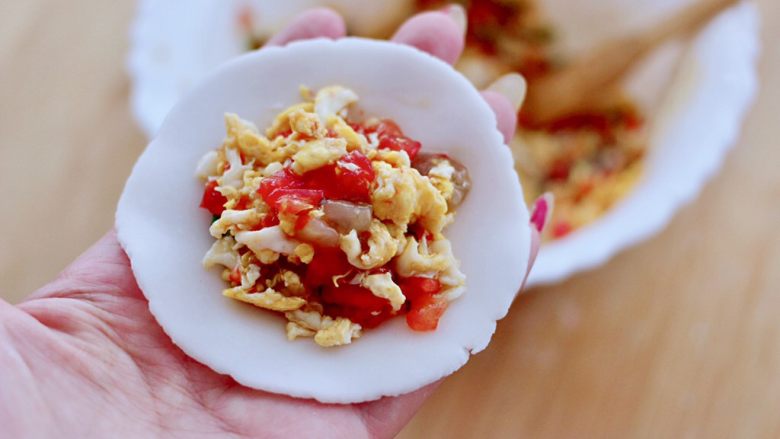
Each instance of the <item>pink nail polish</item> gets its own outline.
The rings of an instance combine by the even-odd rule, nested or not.
[[[549,222],[554,206],[554,196],[549,192],[544,194],[535,201],[533,207],[530,221],[540,234],[544,229],[545,225]]]

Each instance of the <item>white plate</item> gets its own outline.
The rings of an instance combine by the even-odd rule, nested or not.
[[[627,88],[651,114],[650,145],[642,178],[630,194],[596,222],[562,239],[543,246],[529,280],[529,285],[549,284],[563,280],[575,273],[600,266],[620,251],[646,239],[662,230],[681,206],[695,199],[704,185],[719,169],[728,151],[737,140],[743,120],[753,100],[757,87],[756,61],[759,50],[757,12],[753,4],[743,4],[720,15],[699,34],[687,48],[678,42],[658,50],[628,81]],[[580,20],[579,28],[594,29],[590,39],[564,35],[564,43],[574,50],[583,50],[623,31],[631,24],[641,26],[658,18],[657,13],[650,17],[642,16],[642,11],[668,9],[669,2],[656,2],[642,9],[640,2],[611,1],[593,2],[627,18],[610,22],[608,13],[602,14],[588,2],[589,13],[569,9],[566,14],[562,5],[566,0],[553,0],[550,5],[559,4],[561,16],[569,16],[569,29],[578,27],[573,17],[588,21],[587,28]],[[611,22],[622,23],[623,27],[611,26]]]
[[[599,266],[619,252],[659,232],[681,206],[695,198],[704,184],[719,168],[728,150],[736,141],[743,119],[756,91],[756,59],[759,51],[757,10],[748,2],[725,12],[699,34],[690,45],[679,42],[663,48],[629,78],[628,88],[651,115],[651,145],[644,176],[636,189],[603,218],[557,242],[543,246],[528,285],[548,284],[560,281],[577,272]],[[178,98],[212,67],[243,52],[245,41],[236,30],[235,19],[241,6],[247,3],[237,0],[143,0],[135,23],[129,65],[133,83],[132,103],[134,115],[150,137]],[[607,39],[655,22],[692,0],[546,0],[544,4],[558,29],[563,47],[570,53],[581,52]],[[337,8],[347,13],[353,28],[360,23],[369,24],[362,31],[395,22],[410,0],[382,1],[382,10],[378,10],[377,2],[338,0]],[[297,11],[312,4],[333,4],[333,1],[299,0],[288,2],[255,0],[250,2],[259,12],[261,29],[266,23],[270,32]]]
[[[512,158],[496,128],[495,116],[476,89],[461,75],[441,61],[415,49],[390,43],[350,38],[338,41],[314,40],[256,52],[231,61],[193,90],[175,107],[134,168],[120,200],[116,220],[119,240],[129,255],[136,278],[162,328],[184,352],[218,372],[228,374],[245,386],[328,402],[351,403],[410,392],[460,369],[470,355],[487,347],[498,319],[504,317],[522,282],[530,250],[529,217],[512,164]],[[474,187],[459,210],[454,224],[445,231],[467,277],[467,292],[449,306],[436,332],[420,333],[409,330],[401,317],[365,334],[349,346],[327,350],[308,340],[286,341],[283,319],[223,297],[220,293],[225,286],[218,272],[203,270],[200,261],[214,240],[208,233],[210,215],[197,207],[204,187],[193,175],[200,156],[217,147],[224,137],[223,113],[234,112],[260,126],[267,126],[278,112],[300,100],[298,89],[303,84],[315,89],[337,83],[355,90],[361,98],[359,104],[365,113],[393,119],[412,137],[420,140],[427,150],[447,153],[468,166]]]

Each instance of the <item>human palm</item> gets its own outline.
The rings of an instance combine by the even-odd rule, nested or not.
[[[148,310],[148,305],[133,276],[127,257],[111,231],[52,282],[16,307],[0,301],[0,437],[289,437],[390,437],[398,432],[432,391],[433,385],[404,396],[353,405],[330,405],[249,389],[187,357],[165,334]],[[463,47],[463,29],[457,13],[446,11],[419,15],[406,22],[394,37],[397,42],[411,44],[449,62],[455,62]],[[292,40],[323,36],[337,39],[345,34],[342,18],[327,10],[316,9],[303,14],[269,43],[284,44]],[[514,112],[519,103],[505,93],[484,92],[497,117],[500,129],[508,138],[514,130]]]
[[[0,303],[0,414],[0,429],[13,437],[67,437],[224,437],[229,434],[241,437],[287,436],[350,437],[386,436],[395,432],[405,423],[430,390],[359,405],[327,405],[249,389],[189,358],[169,340],[148,311],[148,306],[131,273],[128,259],[116,240],[114,233],[109,233],[54,281],[18,307]]]

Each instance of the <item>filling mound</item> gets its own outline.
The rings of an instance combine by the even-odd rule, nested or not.
[[[394,317],[404,315],[409,328],[416,331],[434,331],[449,303],[465,292],[465,278],[443,231],[454,219],[455,212],[468,193],[471,184],[466,167],[444,154],[421,153],[422,144],[408,137],[394,121],[364,116],[355,106],[359,97],[352,90],[339,86],[328,86],[314,94],[306,88],[301,89],[303,101],[282,111],[264,132],[234,114],[225,115],[227,136],[220,147],[206,154],[198,164],[197,174],[206,184],[201,206],[214,216],[209,232],[216,240],[202,262],[206,268],[221,267],[223,280],[228,284],[222,295],[284,316],[288,340],[310,336],[319,346],[328,347],[348,344],[365,330],[373,328]]]

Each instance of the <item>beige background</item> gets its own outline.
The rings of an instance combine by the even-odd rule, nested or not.
[[[780,106],[780,4],[775,0],[762,0],[764,55],[761,62],[762,90],[739,143],[721,172],[692,205],[683,209],[664,233],[624,253],[606,266],[557,286],[534,290],[521,297],[500,326],[492,346],[446,382],[402,435],[406,438],[441,437],[780,437],[780,145],[778,129]],[[127,102],[129,84],[124,69],[128,25],[135,9],[132,1],[81,0],[77,1],[30,0],[0,2],[0,183],[4,213],[0,217],[0,296],[16,302],[51,278],[73,258],[112,226],[114,207],[124,181],[146,141],[130,118]]]

